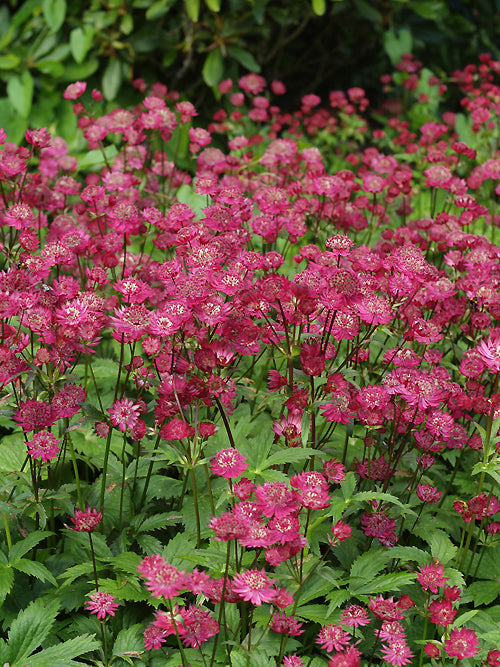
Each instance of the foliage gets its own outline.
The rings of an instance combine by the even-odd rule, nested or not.
[[[196,108],[158,82],[148,89],[142,104],[106,112],[106,101],[79,81],[65,89],[79,128],[74,155],[44,128],[29,131],[19,147],[0,132],[1,252],[1,382],[0,507],[3,518],[0,555],[0,659],[12,665],[254,665],[290,667],[370,663],[431,665],[458,657],[473,665],[498,665],[499,437],[500,275],[497,235],[500,168],[497,122],[500,64],[489,56],[442,81],[407,53],[384,83],[387,99],[372,112],[364,90],[331,91],[326,106],[316,94],[305,95],[296,113],[283,112],[276,102],[284,87],[255,73],[220,85],[221,107],[208,127],[196,126]],[[462,98],[458,113],[440,112],[441,102],[452,83]]]
[[[428,67],[441,73],[462,67],[484,49],[497,54],[499,15],[487,0],[455,0],[454,4],[443,0],[353,0],[175,0],[100,0],[68,2],[64,0],[11,0],[0,7],[0,78],[6,86],[0,104],[3,125],[12,140],[19,142],[28,126],[48,126],[68,140],[75,134],[71,105],[60,99],[67,83],[83,79],[102,92],[110,110],[114,103],[124,107],[140,100],[129,83],[145,79],[148,85],[158,79],[172,88],[181,89],[209,117],[214,108],[213,92],[217,98],[217,84],[227,78],[236,79],[249,72],[260,72],[268,79],[283,79],[289,90],[286,106],[293,109],[305,93],[327,94],[333,81],[337,87],[363,86],[374,99],[378,92],[378,80],[406,51],[425,58]]]

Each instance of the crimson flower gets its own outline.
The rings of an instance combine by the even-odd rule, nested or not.
[[[478,639],[474,631],[464,628],[454,628],[450,634],[450,638],[445,641],[445,651],[449,657],[455,657],[461,659],[472,657],[478,653]]]
[[[232,589],[244,600],[256,605],[260,605],[264,602],[270,602],[276,595],[276,591],[271,587],[275,580],[269,580],[264,570],[249,570],[236,574],[232,583]]]
[[[109,616],[114,616],[117,609],[120,606],[119,603],[115,603],[115,596],[106,593],[102,591],[97,591],[90,594],[90,600],[86,602],[87,609],[93,614],[97,614],[97,619],[103,619]]]

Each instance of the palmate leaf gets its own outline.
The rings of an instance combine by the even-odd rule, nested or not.
[[[11,667],[18,666],[20,667],[26,663],[26,659],[36,648],[42,644],[50,632],[58,612],[59,604],[57,600],[48,601],[41,599],[37,599],[30,604],[25,610],[21,611],[17,617],[12,623],[8,636],[9,650],[9,660]]]
[[[399,573],[391,573],[377,576],[372,580],[363,580],[359,579],[350,581],[349,589],[353,595],[372,595],[387,592],[399,591],[403,587],[412,583],[416,579],[416,574],[412,573],[403,572]]]
[[[311,448],[291,448],[279,451],[269,456],[263,464],[262,464],[260,469],[255,471],[258,475],[271,466],[286,463],[293,463],[305,461],[315,454],[317,454],[317,451]]]
[[[370,549],[369,551],[359,556],[354,562],[351,567],[350,576],[359,578],[372,580],[386,565],[391,556],[389,552],[380,550]]]

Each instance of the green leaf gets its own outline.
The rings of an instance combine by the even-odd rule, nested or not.
[[[128,573],[133,574],[137,577],[139,576],[137,570],[138,565],[141,563],[142,559],[138,554],[131,552],[125,552],[119,554],[114,558],[112,562],[116,568]]]
[[[81,666],[83,663],[71,659],[77,657],[100,648],[100,642],[95,640],[93,635],[86,634],[75,637],[57,645],[51,646],[30,657],[30,667],[66,667]]]
[[[57,586],[57,582],[52,574],[48,569],[48,568],[41,563],[22,558],[11,563],[12,567],[24,573],[34,577],[43,582],[49,581],[53,586]]]
[[[340,607],[346,602],[351,599],[352,595],[349,591],[343,589],[339,589],[334,591],[326,596],[326,599],[330,602],[326,616],[329,617],[332,612],[336,609]]]
[[[59,602],[56,600],[49,601],[41,599],[37,599],[30,604],[25,610],[21,611],[17,617],[12,623],[8,635],[10,655],[10,663],[24,665],[26,660],[35,649],[42,644],[50,632],[58,612]]]
[[[13,562],[21,558],[48,536],[55,534],[49,531],[35,531],[20,541],[14,544],[9,553],[9,560]]]
[[[115,98],[122,83],[122,75],[121,62],[115,57],[109,58],[109,60],[102,77],[102,92],[104,97],[107,101],[111,101]]]
[[[113,656],[121,656],[128,652],[135,651],[142,651],[144,647],[142,636],[143,628],[141,624],[136,624],[129,627],[122,629],[118,634],[113,647]]]
[[[496,581],[475,581],[467,587],[463,594],[462,599],[464,603],[471,601],[473,602],[475,606],[486,605],[491,605],[500,595],[500,582]]]
[[[171,8],[175,3],[176,0],[159,0],[153,3],[146,11],[146,20],[155,20],[166,14]]]
[[[210,11],[217,13],[219,12],[221,7],[220,0],[205,0],[206,4]]]
[[[57,32],[63,24],[66,16],[66,0],[43,0],[43,15],[49,27],[53,32]]]
[[[397,33],[393,30],[385,30],[383,38],[384,49],[393,65],[395,65],[401,60],[403,53],[411,53],[412,49],[412,35],[409,29],[403,28]]]
[[[5,70],[12,69],[18,66],[21,61],[19,57],[13,54],[9,54],[0,56],[0,70]]]
[[[130,35],[134,28],[134,24],[133,17],[131,13],[125,13],[122,17],[120,24],[120,31],[125,35]]]
[[[326,0],[312,0],[312,7],[314,14],[318,16],[322,16],[325,14],[326,10]]]
[[[351,578],[356,577],[366,579],[373,579],[386,565],[389,559],[391,558],[390,551],[378,549],[377,550],[371,549],[369,551],[360,555],[353,563],[351,567],[350,574]]]
[[[382,492],[372,492],[369,491],[365,492],[360,492],[351,497],[351,501],[363,501],[380,500],[389,502],[403,508],[410,514],[416,514],[408,506],[404,504],[395,496],[391,494]]]
[[[296,612],[296,616],[303,619],[312,621],[323,625],[327,623],[329,612],[325,604],[314,604],[312,605],[305,605],[298,608]]]
[[[275,465],[286,463],[294,463],[308,460],[312,455],[317,454],[317,450],[310,448],[302,448],[291,448],[282,450],[275,453],[268,457],[261,470],[255,472],[259,473]]]
[[[81,169],[87,169],[90,167],[105,166],[105,161],[103,156],[103,152],[107,160],[114,158],[119,153],[114,145],[110,145],[105,147],[104,151],[98,150],[90,150],[78,159],[78,167]]]
[[[341,489],[345,500],[350,500],[356,486],[356,477],[353,471],[347,473],[345,477],[340,483]]]
[[[236,60],[244,67],[248,70],[252,72],[261,72],[261,67],[255,59],[253,55],[248,51],[239,47],[233,46],[229,46],[227,50],[230,56],[231,56]]]
[[[0,565],[0,605],[4,601],[6,597],[9,593],[13,585],[14,579],[14,573],[11,567],[7,565]]]
[[[70,34],[70,47],[71,53],[75,61],[79,64],[83,62],[92,44],[94,37],[94,27],[86,25],[82,28],[78,27],[72,30]]]
[[[217,48],[209,52],[202,69],[202,73],[203,79],[208,86],[212,87],[217,85],[222,79],[223,75],[223,64],[221,50]]]
[[[189,18],[193,22],[197,22],[199,17],[200,5],[200,0],[184,0],[184,5],[186,9],[186,12]]]
[[[349,590],[352,594],[357,596],[362,595],[371,595],[386,592],[398,591],[403,587],[413,583],[417,575],[413,573],[399,572],[401,573],[393,573],[378,575],[372,579],[367,579],[363,581],[359,579],[351,579]]]
[[[429,562],[430,558],[428,553],[416,547],[412,546],[397,546],[392,547],[390,551],[391,558],[398,558],[404,561],[415,561],[421,564]]]
[[[10,78],[7,84],[7,92],[9,101],[22,118],[27,118],[29,115],[31,110],[33,97],[34,85],[34,81],[32,76],[28,70],[24,70],[20,76],[14,76]]]
[[[452,543],[447,534],[442,531],[434,531],[429,538],[429,544],[431,548],[431,553],[433,557],[438,559],[444,566],[456,555],[457,547]]]

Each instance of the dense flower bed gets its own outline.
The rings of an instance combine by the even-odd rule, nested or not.
[[[27,132],[25,146],[10,145],[2,133],[0,150],[2,294],[0,495],[3,523],[0,581],[1,616],[6,639],[0,643],[0,661],[14,665],[126,664],[315,667],[426,664],[500,665],[498,519],[500,372],[500,252],[495,240],[500,173],[498,130],[500,64],[487,56],[442,83],[406,55],[394,76],[384,77],[388,104],[373,114],[362,89],[332,92],[327,106],[315,95],[306,96],[298,113],[283,113],[274,102],[284,87],[254,74],[220,84],[223,106],[208,129],[194,126],[195,107],[158,83],[138,108],[99,113],[102,95],[79,82],[67,88],[88,148],[76,157],[44,128]],[[437,113],[450,82],[462,92],[462,111]]]

